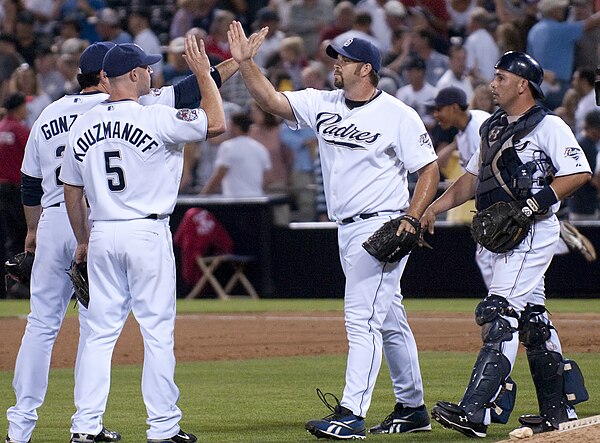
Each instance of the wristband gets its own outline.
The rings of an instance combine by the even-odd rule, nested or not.
[[[414,229],[418,231],[420,227],[420,221],[416,218],[410,215],[406,214],[402,216],[401,215],[401,219],[406,221],[413,226]]]
[[[527,198],[525,201],[526,207],[524,208],[528,208],[533,212],[530,214],[525,214],[529,216],[534,214],[543,212],[554,204],[558,202],[558,199],[553,189],[548,185],[540,191],[531,197]]]

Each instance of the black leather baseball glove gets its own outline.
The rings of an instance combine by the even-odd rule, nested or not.
[[[75,298],[87,309],[89,304],[89,288],[87,268],[87,262],[76,263],[72,262],[71,268],[67,272],[69,275],[73,286]]]
[[[530,217],[522,211],[523,203],[518,201],[512,202],[498,202],[483,210],[476,213],[471,224],[471,234],[474,240],[490,251],[497,253],[502,253],[507,252],[515,248],[524,240],[528,233],[534,220],[530,211]]]
[[[391,263],[400,261],[403,257],[409,254],[415,246],[419,244],[421,230],[419,220],[411,216],[403,215],[385,223],[362,244],[363,248],[374,257],[383,262]],[[417,233],[412,233],[407,231],[403,231],[400,236],[395,235],[402,220],[408,221],[415,229]]]
[[[4,266],[6,277],[10,278],[25,285],[30,282],[33,263],[34,261],[34,254],[30,252],[22,252],[15,255],[4,263]]]

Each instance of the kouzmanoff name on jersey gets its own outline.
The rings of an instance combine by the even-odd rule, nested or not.
[[[120,139],[126,141],[145,152],[153,148],[158,146],[158,142],[144,131],[130,123],[113,122],[110,121],[96,124],[84,131],[83,135],[76,140],[74,150],[75,159],[82,162],[85,155],[90,148],[99,142],[108,139]]]

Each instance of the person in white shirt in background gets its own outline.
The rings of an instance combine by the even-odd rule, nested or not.
[[[591,67],[579,67],[574,71],[571,82],[571,87],[575,89],[580,98],[579,99],[575,112],[575,134],[577,138],[585,135],[583,130],[585,117],[588,113],[597,109],[594,84],[596,77],[595,68]]]
[[[464,46],[467,52],[467,67],[470,73],[483,83],[490,83],[494,77],[495,71],[494,67],[500,56],[499,50],[494,38],[487,28],[493,17],[488,11],[481,7],[476,7],[471,14],[468,29],[468,35],[465,41]]]
[[[458,45],[454,45],[450,47],[448,55],[449,57],[449,68],[441,77],[435,86],[440,91],[447,87],[456,87],[461,89],[465,94],[467,98],[467,101],[471,101],[473,94],[473,88],[470,76],[466,75],[466,67],[467,55],[464,47]]]
[[[217,193],[220,187],[222,195],[226,197],[255,197],[264,195],[265,181],[265,172],[271,169],[271,163],[269,153],[265,146],[248,136],[248,131],[252,121],[249,116],[244,113],[233,114],[229,121],[232,138],[222,143],[218,149],[214,172],[202,190],[202,194]]]
[[[128,28],[134,37],[134,43],[141,47],[145,52],[161,54],[161,45],[157,36],[150,27],[150,13],[148,9],[139,7],[131,10],[128,16]],[[154,88],[159,88],[164,85],[163,68],[163,60],[151,65],[153,71],[152,76],[152,84]]]

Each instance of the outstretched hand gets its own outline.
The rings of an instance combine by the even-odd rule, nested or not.
[[[238,63],[251,59],[253,55],[253,48],[250,43],[250,42],[246,36],[240,21],[233,21],[230,25],[227,33],[231,53],[234,60]],[[260,34],[261,30],[258,34]]]
[[[269,31],[269,27],[264,27],[258,31],[250,35],[248,39],[249,44],[252,49],[252,57],[254,57],[258,51],[258,50],[264,41]]]
[[[184,46],[184,52],[183,56],[191,71],[196,75],[203,73],[203,72],[208,73],[210,70],[210,62],[206,53],[203,40],[197,38],[193,35],[189,35],[185,37]]]

